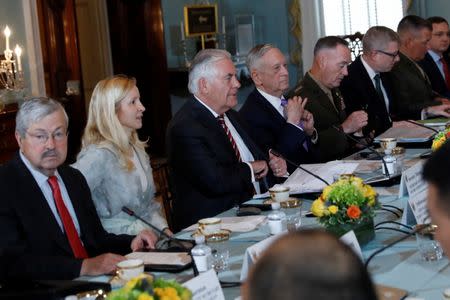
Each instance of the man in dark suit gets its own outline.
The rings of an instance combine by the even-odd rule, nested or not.
[[[169,161],[171,167],[175,193],[175,198],[173,206],[176,231],[197,222],[201,218],[210,217],[222,212],[250,199],[255,192],[263,192],[266,187],[258,185],[258,181],[263,181],[268,171],[266,160],[269,156],[260,151],[248,135],[239,120],[238,113],[231,109],[237,104],[237,91],[240,85],[236,77],[236,71],[229,53],[223,50],[213,49],[207,49],[199,52],[193,60],[189,75],[189,90],[194,96],[178,111],[169,124],[167,131],[167,146]],[[286,162],[270,155],[270,166],[276,176],[283,176],[286,172]]]
[[[273,149],[279,152],[285,157],[297,164],[313,162],[311,137],[317,143],[317,132],[314,127],[314,120],[311,113],[303,109],[307,101],[297,97],[288,100],[283,97],[289,86],[289,75],[285,58],[279,49],[269,44],[262,44],[254,47],[247,56],[247,66],[256,88],[250,93],[239,112],[241,116],[248,124],[251,137],[257,142],[261,149]],[[295,166],[290,165],[287,170],[291,173],[295,170]]]
[[[449,70],[450,60],[448,56],[444,54],[450,46],[450,32],[448,23],[443,17],[431,17],[426,20],[431,23],[432,29],[431,38],[428,43],[428,50],[424,58],[418,62],[427,75],[430,81],[433,90],[439,94],[447,98],[450,97],[450,74]]]
[[[390,71],[394,65],[399,60],[398,53],[399,45],[400,41],[398,35],[392,30],[383,26],[373,26],[365,34],[363,38],[363,54],[355,59],[348,68],[348,75],[343,80],[340,87],[344,98],[347,113],[364,109],[368,115],[368,125],[362,129],[366,137],[373,132],[377,136],[392,126],[392,120],[390,114],[392,99],[392,84],[386,73]]]
[[[315,126],[318,132],[318,136],[319,160],[324,162],[345,157],[352,152],[351,144],[346,135],[346,134],[361,133],[362,128],[367,125],[367,114],[362,110],[356,111],[347,116],[343,99],[339,89],[340,84],[342,80],[347,74],[347,67],[351,60],[350,51],[346,41],[338,37],[332,36],[328,36],[318,40],[314,49],[314,59],[312,68],[288,95],[289,98],[294,95],[309,99],[305,108],[312,113],[314,117]]]
[[[412,119],[416,120],[436,116],[450,117],[450,115],[447,111],[450,107],[448,100],[441,97],[433,91],[428,78],[423,70],[417,63],[419,61],[424,58],[427,51],[427,44],[431,37],[431,27],[430,23],[418,16],[410,15],[404,17],[399,23],[397,30],[400,40],[400,61],[393,68],[389,75],[394,85],[393,91],[394,97],[394,102],[391,106],[392,110],[392,115],[399,120]]]
[[[115,270],[115,264],[125,258],[120,255],[107,252],[123,254],[145,247],[152,249],[157,238],[154,233],[147,230],[140,233],[137,237],[109,234],[103,229],[90,196],[90,190],[84,178],[80,172],[68,166],[62,166],[67,154],[67,132],[68,120],[65,111],[58,102],[45,98],[28,99],[21,107],[16,118],[16,137],[21,151],[10,161],[0,167],[0,189],[2,193],[0,204],[0,223],[1,237],[0,242],[1,264],[0,278],[11,280],[24,279],[70,279],[83,275],[97,275],[109,273]]]

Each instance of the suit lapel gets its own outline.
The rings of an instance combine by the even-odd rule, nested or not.
[[[73,253],[66,237],[59,226],[40,188],[32,175],[20,158],[18,154],[13,162],[17,165],[18,172],[22,186],[27,186],[28,188],[23,190],[23,197],[17,201],[22,201],[22,209],[30,215],[30,218],[38,218],[37,223],[41,224],[40,227],[47,231],[49,237],[54,239],[55,242],[65,251],[72,256]]]
[[[269,118],[274,121],[279,123],[283,123],[285,122],[285,118],[279,113],[267,99],[263,97],[259,91],[255,89],[254,92],[257,98],[258,105],[265,111],[272,116]]]

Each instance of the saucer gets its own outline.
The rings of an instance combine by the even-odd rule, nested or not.
[[[287,200],[283,201],[280,202],[280,206],[283,208],[293,208],[300,207],[302,204],[302,200],[299,199],[294,197],[289,197]],[[272,199],[268,199],[264,201],[263,204],[272,204],[274,201]]]
[[[222,229],[217,232],[207,235],[205,235],[205,241],[208,242],[216,242],[225,241],[229,239],[231,234],[231,231],[226,229]],[[202,235],[199,231],[195,231],[191,236],[194,237],[197,235]]]

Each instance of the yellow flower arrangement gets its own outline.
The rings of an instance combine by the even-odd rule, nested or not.
[[[435,151],[441,147],[450,137],[450,128],[446,128],[446,129],[436,134],[432,144],[432,150]]]
[[[377,199],[377,193],[370,185],[366,185],[361,178],[350,175],[343,175],[334,183],[324,188],[321,195],[312,203],[311,210],[314,215],[318,218],[319,222],[327,227],[327,228],[344,224],[357,224],[373,218],[375,208],[378,206]]]
[[[192,298],[192,294],[190,290],[182,286],[174,280],[165,280],[160,278],[153,281],[153,277],[145,274],[141,274],[127,282],[123,287],[110,293],[106,298],[110,300],[189,300]]]

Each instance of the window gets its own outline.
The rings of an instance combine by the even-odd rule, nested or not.
[[[403,18],[404,4],[404,0],[322,0],[323,16],[323,22],[325,31],[325,35],[346,35],[353,34],[358,31],[362,33],[366,32],[369,27],[380,25],[396,30],[399,21]]]

